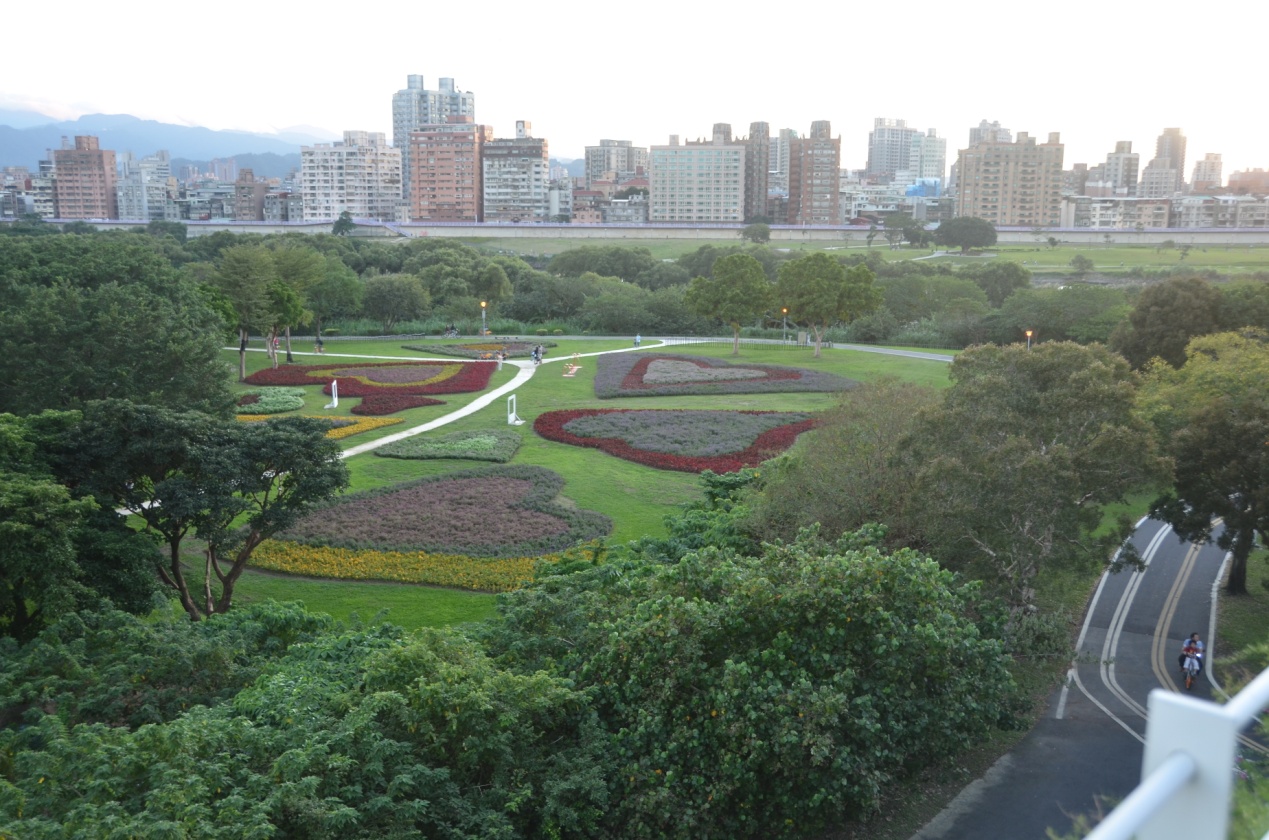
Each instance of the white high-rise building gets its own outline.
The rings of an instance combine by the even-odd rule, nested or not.
[[[745,217],[745,161],[746,145],[742,143],[706,142],[678,144],[676,136],[667,145],[650,147],[650,179],[649,222],[712,222],[741,223]]]
[[[906,170],[910,167],[912,139],[918,133],[916,129],[909,127],[904,119],[875,118],[874,129],[869,134],[866,176],[882,182],[892,181],[898,172]]]
[[[438,90],[426,90],[423,75],[407,75],[407,87],[395,93],[392,98],[393,128],[392,145],[401,150],[403,155],[403,166],[402,175],[405,195],[409,194],[410,174],[408,157],[405,153],[410,141],[410,133],[426,125],[446,124],[451,116],[475,118],[475,93],[458,91],[452,78],[440,78]]]
[[[939,137],[936,129],[931,128],[924,134],[917,132],[912,135],[908,167],[911,177],[918,180],[936,178],[942,183],[946,176],[946,138]]]
[[[798,138],[798,131],[786,128],[779,130],[777,136],[771,138],[769,149],[769,163],[768,190],[771,194],[787,196],[789,191],[790,154],[793,142]]]
[[[170,156],[167,151],[160,151],[155,154],[138,160],[129,151],[118,154],[119,173],[116,184],[119,218],[128,220],[169,221],[179,220],[179,211],[175,202],[169,198],[169,181],[171,177]]]
[[[1013,139],[1011,130],[1000,125],[999,121],[989,122],[983,119],[978,126],[970,128],[968,145],[972,147],[981,143],[1012,143]]]
[[[389,146],[382,132],[345,131],[343,142],[301,147],[300,191],[303,202],[303,217],[306,222],[337,219],[345,210],[354,217],[390,221],[396,219],[397,207],[402,200],[402,154],[400,149]]]
[[[1104,169],[1104,180],[1109,183],[1112,194],[1123,196],[1136,196],[1139,177],[1139,154],[1132,151],[1132,141],[1117,141],[1114,152],[1108,154]]]
[[[647,169],[649,157],[647,148],[633,146],[630,140],[621,140],[601,139],[599,146],[585,146],[585,164],[586,182],[588,186],[596,181],[611,180],[622,182]]]

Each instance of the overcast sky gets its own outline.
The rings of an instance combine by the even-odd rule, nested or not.
[[[443,76],[476,95],[476,120],[512,137],[516,119],[528,120],[556,158],[578,158],[601,138],[627,139],[642,146],[707,136],[715,122],[729,122],[738,137],[756,120],[805,133],[813,120],[828,119],[842,140],[842,167],[863,168],[874,117],[900,118],[948,138],[949,166],[982,118],[1043,139],[1057,130],[1066,146],[1065,165],[1102,162],[1117,140],[1131,140],[1144,168],[1162,128],[1179,125],[1188,138],[1186,173],[1207,152],[1222,153],[1225,172],[1269,165],[1262,53],[1255,38],[1269,18],[1262,3],[1234,0],[1213,5],[1080,0],[1064,3],[978,2],[829,3],[596,2],[371,4],[242,2],[182,4],[141,0],[127,4],[15,4],[6,10],[5,72],[0,80],[0,107],[27,108],[65,119],[88,113],[121,113],[185,124],[262,131],[312,125],[337,138],[348,129],[391,132],[391,98],[411,74],[422,74],[429,89]]]

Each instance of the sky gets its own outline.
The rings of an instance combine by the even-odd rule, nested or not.
[[[1240,28],[1259,33],[1267,19],[1263,4],[1237,0],[1207,5],[1083,0],[1047,4],[977,0],[864,4],[810,0],[794,5],[673,2],[433,3],[379,5],[224,1],[210,4],[128,3],[57,6],[73,17],[50,30],[48,7],[26,2],[6,11],[6,71],[0,79],[0,107],[28,109],[67,119],[88,113],[122,113],[179,124],[268,132],[308,125],[337,140],[344,130],[381,131],[391,140],[391,98],[411,74],[422,74],[429,89],[443,76],[476,95],[476,119],[502,137],[514,136],[515,120],[528,120],[556,158],[576,158],[602,138],[633,141],[638,147],[709,136],[715,122],[727,122],[740,137],[754,120],[806,134],[812,121],[828,119],[841,142],[843,168],[864,168],[874,118],[896,118],[948,138],[948,164],[983,118],[1039,138],[1061,132],[1066,165],[1103,162],[1118,140],[1130,140],[1145,166],[1163,127],[1180,127],[1188,139],[1185,178],[1206,152],[1222,153],[1226,179],[1232,171],[1269,166],[1269,120],[1262,106],[1263,61],[1253,39],[1239,38]]]

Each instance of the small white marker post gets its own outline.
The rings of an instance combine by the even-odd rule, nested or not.
[[[326,409],[332,409],[338,407],[338,395],[337,380],[332,380],[331,389],[332,401],[324,407]]]
[[[509,425],[522,425],[526,422],[518,416],[516,410],[516,394],[510,394],[507,400],[507,421]]]

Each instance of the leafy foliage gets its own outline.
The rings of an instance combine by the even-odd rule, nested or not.
[[[943,221],[934,232],[934,239],[938,244],[961,248],[962,253],[966,253],[972,248],[987,248],[996,244],[997,234],[993,224],[980,218],[962,216]]]
[[[1141,293],[1126,322],[1121,323],[1111,337],[1110,346],[1124,355],[1135,369],[1142,369],[1156,356],[1175,368],[1185,363],[1185,348],[1191,338],[1217,332],[1221,323],[1221,292],[1199,277],[1190,276],[1170,279],[1160,284],[1148,287]]]
[[[270,389],[260,389],[246,392],[239,398],[238,403],[239,408],[249,408],[251,414],[274,414],[298,410],[304,407],[304,391],[299,388],[272,388]]]
[[[787,307],[789,322],[807,326],[813,331],[815,338],[815,357],[820,358],[824,330],[838,321],[849,322],[876,309],[881,303],[881,295],[873,285],[874,275],[868,267],[862,264],[846,269],[843,264],[821,251],[792,260],[780,267],[776,295],[781,307]]]
[[[730,325],[733,331],[733,355],[738,355],[740,326],[742,322],[752,320],[764,313],[771,305],[773,291],[760,263],[748,254],[732,254],[719,258],[713,265],[712,276],[694,278],[685,297],[686,304],[698,314],[720,320]]]

